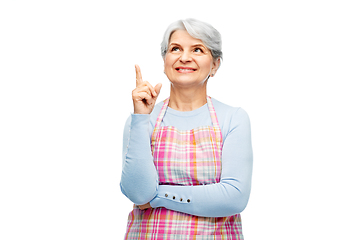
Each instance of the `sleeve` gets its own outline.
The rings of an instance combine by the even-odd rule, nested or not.
[[[214,184],[195,186],[181,186],[159,185],[157,195],[150,203],[153,208],[162,207],[198,216],[211,217],[219,217],[230,216],[242,212],[246,207],[250,194],[252,171],[253,159],[251,141],[250,122],[247,114],[243,109],[239,108],[231,119],[229,132],[224,140],[222,152],[222,170],[220,182]]]
[[[123,139],[123,154],[122,171],[120,185],[121,190],[124,195],[137,205],[146,204],[156,196],[158,184],[158,175],[155,167],[153,163],[153,158],[151,152],[151,147],[149,137],[150,119],[150,115],[146,114],[132,114],[128,119],[125,125]]]

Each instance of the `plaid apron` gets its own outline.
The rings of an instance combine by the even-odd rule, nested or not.
[[[159,184],[182,185],[198,185],[213,184],[220,181],[221,169],[222,134],[211,99],[207,97],[208,106],[213,126],[204,126],[189,130],[179,130],[172,126],[161,127],[161,123],[169,103],[169,99],[166,99],[157,120],[152,136],[151,145],[154,162],[159,175]],[[152,209],[141,210],[135,205],[133,211],[129,214],[125,239],[157,239],[166,240],[189,239],[243,239],[242,232],[241,218],[239,214],[227,217],[201,217],[171,210],[161,207]],[[182,201],[189,201],[185,199]]]

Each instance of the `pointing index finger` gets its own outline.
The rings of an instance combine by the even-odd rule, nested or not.
[[[136,63],[135,67],[136,75],[136,86],[137,86],[141,83],[143,82],[140,68]]]

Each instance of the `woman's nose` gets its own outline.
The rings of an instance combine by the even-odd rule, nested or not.
[[[187,62],[192,61],[191,53],[187,52],[188,51],[183,51],[180,57],[180,61],[184,63]]]

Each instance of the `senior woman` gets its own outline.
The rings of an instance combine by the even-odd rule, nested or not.
[[[218,31],[209,24],[193,19],[187,19],[173,22],[165,32],[161,48],[164,65],[164,71],[171,84],[170,97],[162,102],[155,104],[161,88],[161,83],[154,87],[142,79],[140,68],[136,64],[136,87],[132,94],[134,112],[127,120],[124,131],[123,164],[120,186],[122,191],[134,204],[134,208],[129,215],[125,239],[243,239],[241,219],[240,214],[246,206],[249,198],[252,172],[252,151],[249,119],[247,113],[241,108],[232,107],[207,96],[207,84],[210,77],[214,77],[222,60],[221,37]]]

